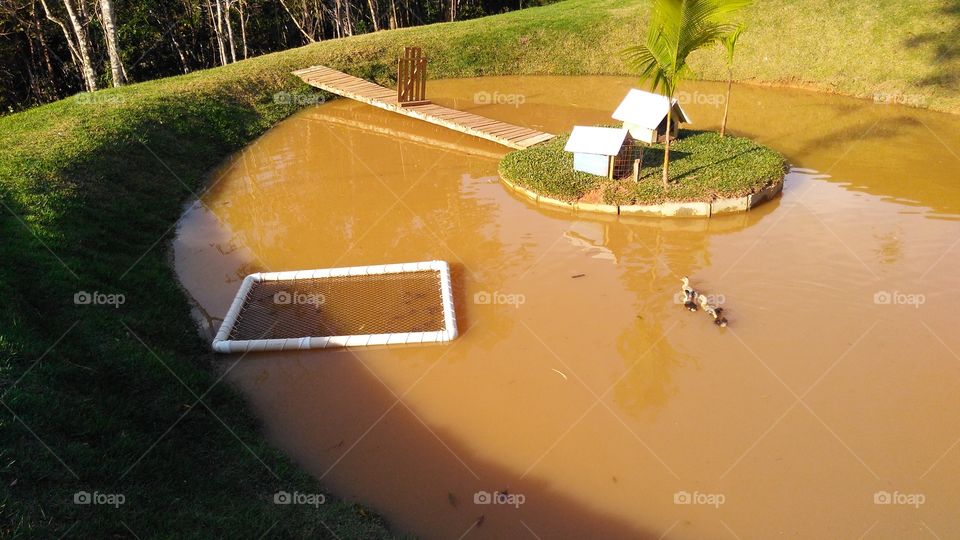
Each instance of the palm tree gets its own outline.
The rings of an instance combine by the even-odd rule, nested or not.
[[[679,82],[691,74],[687,59],[692,52],[718,42],[735,30],[735,26],[727,22],[729,15],[752,4],[752,0],[654,0],[653,13],[645,42],[625,49],[624,54],[627,66],[638,72],[642,80],[651,82],[653,92],[659,91],[668,98],[669,105],[666,122],[667,134],[664,154],[663,173],[663,187],[668,188],[668,176],[672,114],[672,105]]]
[[[725,136],[725,131],[727,123],[732,85],[733,71],[733,64],[736,44],[745,27],[744,25],[738,25],[734,31],[722,38],[721,42],[726,51],[726,57],[728,72],[728,82],[722,123],[720,133],[721,137]]]

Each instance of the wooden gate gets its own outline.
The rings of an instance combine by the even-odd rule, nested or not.
[[[426,60],[419,47],[405,47],[403,55],[398,62],[398,101],[402,106],[419,105],[430,103],[425,98],[426,66]]]

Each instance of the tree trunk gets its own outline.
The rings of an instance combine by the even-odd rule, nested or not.
[[[332,24],[335,38],[341,38],[342,34],[340,20],[340,0],[334,0],[334,6],[332,14],[333,16],[333,22]]]
[[[111,68],[112,82],[114,87],[119,87],[126,83],[126,76],[118,48],[116,36],[116,28],[114,14],[113,0],[100,0],[100,7],[103,20],[104,35]]]
[[[222,15],[223,23],[226,27],[230,53],[231,63],[236,62],[237,58],[231,18],[232,2],[231,0],[224,0]]]
[[[30,3],[29,19],[23,23],[28,28],[27,32],[28,36],[35,32],[39,45],[39,55],[42,62],[38,67],[38,71],[44,70],[45,74],[41,79],[43,95],[40,96],[40,102],[48,101],[57,95],[57,86],[56,82],[58,78],[55,73],[50,55],[50,49],[45,37],[42,21],[37,12],[35,3]]]
[[[306,39],[308,43],[314,43],[316,40],[310,34],[306,32],[301,24],[291,11],[288,6],[285,0],[280,0],[281,5],[287,13],[293,22],[295,26]]]
[[[379,25],[377,19],[377,10],[378,12],[376,0],[369,0],[367,1],[371,16],[371,19],[374,32],[379,31]]]
[[[663,173],[662,179],[664,190],[668,189],[668,180],[669,160],[670,154],[671,134],[672,108],[672,95],[669,99],[670,106],[668,110],[666,126],[666,134],[665,132],[666,139],[664,152]]]
[[[220,58],[221,65],[227,65],[227,60],[225,44],[223,37],[223,30],[220,15],[221,11],[220,0],[214,0],[216,4],[216,10],[214,10],[209,0],[207,0],[208,15],[210,19]]]
[[[390,0],[390,8],[389,25],[389,29],[396,29],[398,26],[398,18],[396,4],[396,0]]]
[[[81,62],[81,71],[88,91],[94,91],[98,89],[95,72],[90,51],[90,45],[86,29],[86,21],[82,11],[79,13],[73,4],[73,0],[63,0],[76,39],[77,49]]]
[[[173,33],[171,33],[171,41],[172,45],[178,56],[181,64],[183,73],[186,74],[190,72],[190,68],[184,53],[179,43],[175,38]]]
[[[724,137],[727,123],[729,109],[730,99],[732,87],[732,70],[729,70],[728,77],[728,82],[725,102],[724,111],[720,133],[720,137]]]
[[[89,43],[86,37],[85,30],[79,20],[70,0],[62,0],[68,12],[74,32],[70,31],[66,24],[52,14],[46,0],[40,0],[47,19],[55,23],[61,28],[74,61],[78,68],[87,91],[95,91],[97,86],[89,51]],[[82,37],[75,31],[79,28],[82,33]]]
[[[216,6],[216,19],[217,31],[220,42],[220,46],[223,50],[224,64],[232,62],[228,54],[229,50],[229,45],[226,34],[226,15],[223,3],[226,0],[215,0]]]
[[[246,0],[238,0],[238,7],[240,22],[242,49],[242,55],[243,59],[248,59],[248,46],[246,28],[246,17],[245,6]]]

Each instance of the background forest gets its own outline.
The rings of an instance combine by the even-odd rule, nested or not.
[[[81,92],[184,73],[238,61],[253,56],[324,40],[383,30],[471,18],[543,4],[550,0],[0,0],[0,115]]]

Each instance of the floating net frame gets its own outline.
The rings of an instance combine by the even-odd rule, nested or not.
[[[449,265],[443,261],[422,262],[283,272],[260,273],[249,275],[245,278],[212,344],[213,351],[220,353],[242,353],[256,351],[280,351],[380,345],[414,344],[448,342],[458,336],[453,301]],[[264,295],[276,290],[294,289],[292,295],[303,294],[302,290],[329,290],[339,284],[348,287],[381,287],[395,296],[400,293],[408,295],[413,288],[421,290],[413,296],[417,302],[407,302],[401,297],[392,298],[394,305],[401,301],[403,305],[429,302],[427,315],[412,321],[400,314],[384,313],[384,317],[399,320],[405,331],[392,332],[358,333],[351,331],[367,325],[339,325],[334,321],[323,323],[325,298],[311,309],[294,302],[278,303],[275,296],[271,306],[263,303]],[[276,328],[284,321],[306,322],[318,335],[289,336],[290,329]],[[341,335],[323,335],[322,327],[345,330]],[[265,324],[268,315],[280,313],[271,326]],[[369,311],[380,313],[380,306],[356,306]],[[382,330],[385,324],[381,318],[372,325]],[[302,318],[295,310],[299,308],[307,310]],[[320,323],[314,326],[313,318]]]

